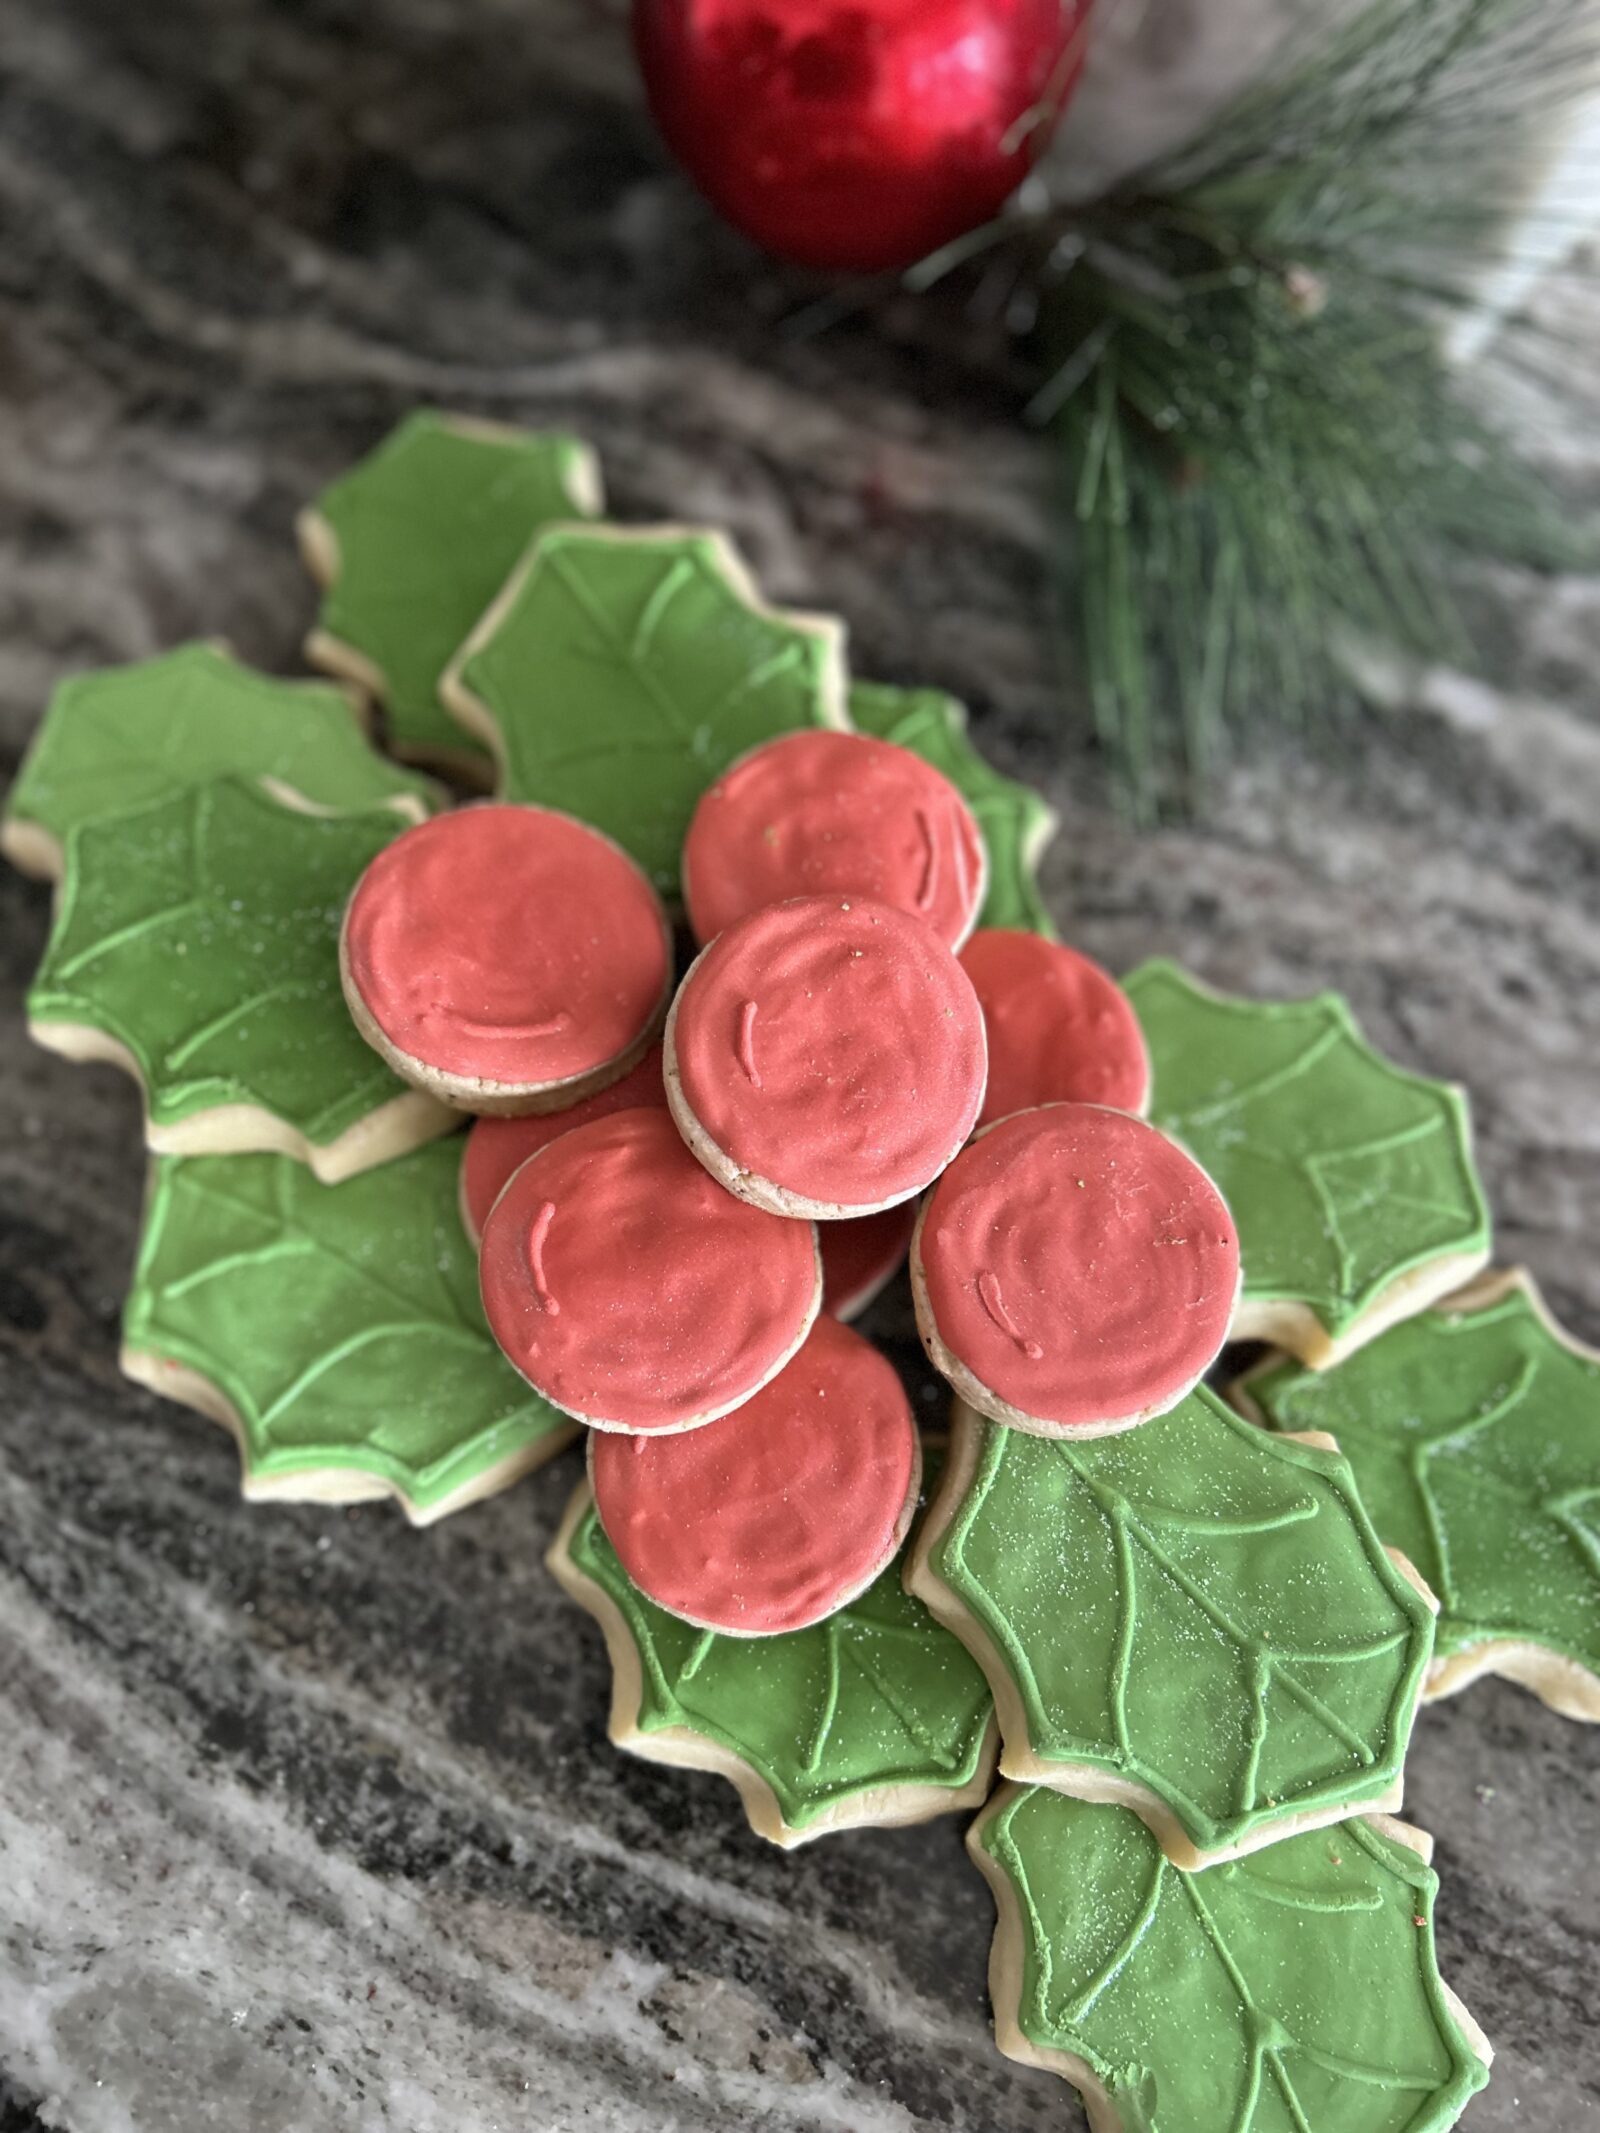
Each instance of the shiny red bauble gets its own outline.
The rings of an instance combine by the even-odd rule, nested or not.
[[[901,269],[991,218],[1036,160],[1078,75],[1089,0],[635,0],[635,42],[652,109],[671,149],[711,202],[729,221],[777,255],[828,272]]]

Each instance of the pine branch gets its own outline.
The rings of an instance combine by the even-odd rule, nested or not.
[[[1441,350],[1441,329],[1475,299],[1535,131],[1600,70],[1600,0],[1374,0],[1331,41],[1250,94],[1199,142],[1088,209],[1053,213],[1027,230],[1048,374],[1033,407],[1061,444],[1066,573],[1075,588],[1082,657],[1101,740],[1137,813],[1188,800],[1223,738],[1270,714],[1305,724],[1337,708],[1343,688],[1335,643],[1352,630],[1434,659],[1471,657],[1449,584],[1462,555],[1485,555],[1543,570],[1595,564],[1597,542],[1568,523],[1512,446],[1482,416]]]

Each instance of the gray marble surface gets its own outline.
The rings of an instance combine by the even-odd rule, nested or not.
[[[1000,393],[967,376],[933,335],[784,334],[799,289],[711,227],[662,166],[633,94],[615,8],[562,0],[160,0],[10,0],[0,12],[0,775],[60,674],[208,632],[287,670],[312,606],[289,539],[294,507],[419,397],[587,431],[624,513],[700,515],[733,528],[779,595],[844,611],[862,673],[942,683],[969,697],[995,757],[1048,787],[1064,818],[1046,879],[1072,936],[1116,965],[1168,950],[1220,984],[1278,992],[1339,985],[1396,1055],[1470,1085],[1505,1256],[1527,1260],[1576,1330],[1600,1338],[1600,1117],[1594,1063],[1600,1032],[1600,586],[1486,576],[1475,601],[1493,657],[1493,687],[1445,674],[1393,677],[1390,708],[1334,750],[1265,747],[1223,779],[1204,823],[1137,838],[1117,826],[1061,698],[1048,640],[1044,480]],[[993,2053],[983,1985],[991,1906],[951,1826],[835,1838],[785,1857],[746,1834],[727,1788],[610,1753],[599,1637],[550,1585],[539,1559],[573,1475],[572,1462],[420,1536],[385,1511],[244,1510],[223,1434],[121,1383],[113,1359],[140,1189],[136,1099],[126,1082],[28,1049],[16,1006],[46,930],[45,893],[5,873],[0,910],[0,2128],[103,2133],[490,2133],[490,2129],[1033,2133],[1082,2123],[1070,2091]],[[1446,1970],[1500,2047],[1494,2083],[1464,2120],[1477,2133],[1600,2127],[1596,1974],[1600,1738],[1491,1683],[1420,1719],[1407,1810],[1438,1834]],[[1599,408],[1579,366],[1550,431],[1553,465],[1580,507],[1600,500]],[[1580,287],[1562,315],[1580,351],[1594,348],[1595,304]]]

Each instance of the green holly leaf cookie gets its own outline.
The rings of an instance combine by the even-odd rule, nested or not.
[[[642,865],[665,895],[676,896],[682,841],[698,797],[736,758],[759,743],[800,727],[847,725],[841,625],[832,620],[780,612],[763,605],[734,549],[718,535],[672,528],[631,531],[559,528],[540,540],[447,672],[443,694],[453,713],[494,748],[501,764],[500,796],[560,808],[609,834]]]
[[[1207,1864],[1366,1808],[1398,1807],[1403,1759],[1432,1645],[1431,1605],[1387,1555],[1361,1506],[1348,1464],[1331,1451],[1259,1432],[1202,1387],[1165,1415],[1119,1435],[1072,1443],[985,1423],[959,1405],[946,1477],[911,1558],[907,1582],[964,1641],[987,1673],[1000,1716],[1003,1773],[1134,1806],[1178,1865]]]
[[[1144,964],[1125,981],[1149,1043],[1153,1076],[1150,1120],[1187,1146],[1218,1184],[1236,1220],[1242,1247],[1243,1289],[1233,1337],[1265,1339],[1320,1368],[1468,1279],[1488,1258],[1489,1216],[1472,1160],[1467,1100],[1455,1087],[1404,1071],[1382,1058],[1364,1039],[1343,1000],[1331,994],[1294,1002],[1256,1002],[1214,994],[1168,962]]]
[[[563,1586],[600,1621],[614,1668],[611,1739],[647,1759],[724,1774],[738,1785],[753,1829],[773,1842],[792,1847],[831,1830],[868,1824],[901,1824],[977,1805],[987,1794],[993,1769],[995,1733],[992,1698],[982,1674],[956,1639],[901,1587],[898,1559],[853,1603],[814,1627],[765,1638],[737,1638],[694,1628],[654,1605],[629,1581],[596,1515],[586,1482],[576,1493],[548,1560]]]
[[[849,695],[851,721],[862,731],[905,747],[928,761],[954,784],[970,805],[983,834],[989,857],[988,889],[977,923],[981,927],[1031,930],[1054,940],[1058,934],[1037,887],[1037,863],[1058,826],[1055,812],[1037,791],[994,770],[971,742],[965,708],[954,699],[934,689],[904,689],[855,682]]]
[[[504,1359],[488,1330],[479,1301],[476,1256],[461,1227],[457,1196],[462,1140],[432,1144],[335,1186],[322,1185],[301,1164],[274,1154],[159,1159],[153,1164],[142,1239],[124,1318],[122,1366],[130,1377],[225,1424],[240,1444],[246,1498],[350,1502],[393,1494],[419,1525],[505,1487],[569,1441],[574,1426],[535,1394]]]
[[[329,1182],[385,1160],[453,1126],[451,1112],[398,1080],[356,1032],[342,998],[338,962],[338,929],[346,897],[366,865],[406,824],[391,808],[330,816],[285,803],[257,784],[226,780],[174,794],[136,812],[86,822],[70,832],[51,936],[28,1002],[30,1029],[40,1043],[72,1059],[108,1059],[137,1074],[145,1088],[148,1145],[169,1154],[272,1149],[295,1155]]]
[[[969,1835],[969,1849],[996,1895],[999,1919],[990,1970],[999,2048],[1010,2057],[1058,2073],[1081,2092],[1094,2133],[1444,2133],[1488,2079],[1489,2043],[1439,1975],[1432,1926],[1438,1882],[1428,1863],[1429,1839],[1397,1822],[1355,1819],[1195,1876],[1175,1869],[1134,1814],[1036,1787],[1004,1787]]]
[[[1247,1399],[1276,1430],[1332,1432],[1350,1462],[1367,1509],[1381,1537],[1412,1559],[1441,1600],[1428,1696],[1448,1695],[1488,1671],[1520,1681],[1568,1716],[1600,1721],[1600,1356],[1579,1347],[1551,1320],[1527,1275],[1497,1274],[1388,1332],[1329,1373],[1309,1373],[1290,1363],[1274,1363],[1245,1381]]]
[[[305,646],[312,663],[353,680],[384,703],[396,752],[488,781],[491,759],[450,717],[438,694],[443,671],[539,531],[549,523],[596,516],[602,507],[599,467],[589,447],[567,436],[534,434],[424,409],[408,417],[374,452],[328,489],[299,522],[305,562],[325,590],[318,623]]]
[[[284,682],[256,673],[213,644],[194,643],[149,661],[73,677],[58,687],[9,795],[0,848],[24,872],[59,879],[66,837],[78,825],[136,809],[222,776],[241,775],[274,780],[314,804],[333,810],[388,806],[407,823],[423,819],[437,794],[429,782],[388,762],[368,745],[348,697],[328,685]]]

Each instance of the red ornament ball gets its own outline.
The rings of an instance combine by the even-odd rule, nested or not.
[[[1080,70],[1089,0],[635,0],[636,48],[653,111],[671,150],[724,217],[773,253],[830,273],[901,269],[988,220],[1023,179],[1045,144]]]

